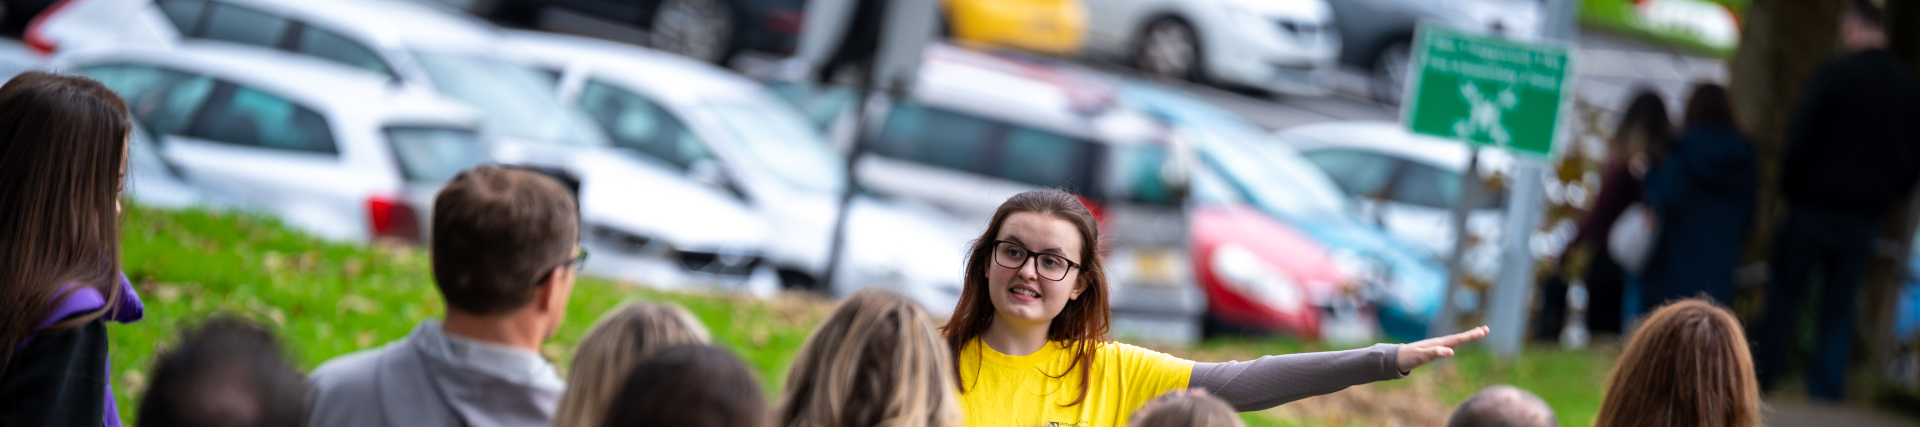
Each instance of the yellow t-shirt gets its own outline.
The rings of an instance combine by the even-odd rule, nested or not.
[[[1085,402],[1062,408],[1079,397],[1080,367],[1065,375],[1058,375],[1074,364],[1074,354],[1064,341],[1052,341],[1033,354],[1017,357],[1000,353],[976,338],[963,348],[958,361],[963,391],[960,397],[966,427],[1092,427],[1125,426],[1129,416],[1149,401],[1169,391],[1187,388],[1194,362],[1123,343],[1112,342],[1099,345],[1093,364]]]

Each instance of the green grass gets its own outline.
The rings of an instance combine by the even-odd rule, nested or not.
[[[1694,54],[1723,59],[1730,58],[1735,51],[1730,48],[1722,48],[1709,45],[1689,34],[1648,27],[1641,22],[1631,1],[1626,0],[1580,0],[1579,21],[1583,26],[1676,49]],[[1713,2],[1729,5],[1737,16],[1744,16],[1747,0],[1719,0]]]
[[[115,385],[122,417],[132,422],[156,350],[174,344],[179,331],[219,312],[252,319],[276,331],[294,364],[304,372],[333,357],[380,346],[406,336],[420,320],[441,316],[444,308],[433,286],[425,252],[415,248],[328,243],[292,231],[259,217],[201,210],[167,211],[130,206],[123,217],[123,265],[147,304],[147,318],[134,324],[109,326]],[[770,398],[779,388],[800,344],[830,308],[828,304],[789,296],[769,301],[720,295],[661,292],[586,277],[579,282],[570,301],[567,319],[544,352],[564,369],[584,331],[603,313],[626,299],[672,302],[687,307],[710,328],[717,345],[735,351],[757,371]],[[1510,383],[1540,394],[1560,413],[1563,425],[1586,426],[1597,409],[1605,374],[1613,357],[1609,351],[1577,352],[1532,348],[1519,362],[1501,363],[1479,348],[1467,348],[1454,363],[1420,369],[1408,380],[1385,382],[1375,387],[1395,399],[1407,398],[1449,408],[1484,386]],[[1196,360],[1213,361],[1332,349],[1323,345],[1284,338],[1239,337],[1211,340],[1190,348],[1155,348]],[[1263,412],[1243,414],[1250,426],[1328,425],[1324,420],[1287,419]],[[1347,425],[1369,425],[1363,415]]]
[[[129,206],[123,217],[123,266],[146,304],[146,318],[138,323],[109,326],[115,389],[122,418],[132,421],[156,350],[176,343],[180,331],[217,313],[241,316],[268,326],[280,337],[291,361],[304,372],[329,359],[403,338],[423,319],[440,317],[445,309],[432,283],[426,252],[414,248],[326,243],[257,217],[201,210],[165,211]],[[575,288],[564,323],[544,352],[564,368],[577,341],[600,315],[627,298],[677,303],[688,308],[711,328],[717,345],[731,349],[757,370],[770,395],[783,382],[785,370],[821,313],[819,308],[783,307],[778,303],[715,295],[669,293],[618,285],[604,280],[583,277]]]

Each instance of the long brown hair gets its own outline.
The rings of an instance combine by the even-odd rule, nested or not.
[[[1054,378],[1064,377],[1079,367],[1081,391],[1076,400],[1061,406],[1074,406],[1084,401],[1088,393],[1091,366],[1099,346],[1108,341],[1110,317],[1108,287],[1103,268],[1102,241],[1097,223],[1091,213],[1075,195],[1055,189],[1020,192],[998,207],[981,237],[973,241],[967,259],[962,293],[949,321],[941,329],[955,361],[954,376],[963,393],[967,386],[961,379],[958,360],[963,347],[986,332],[996,313],[989,295],[987,274],[992,265],[992,246],[1006,219],[1014,213],[1029,212],[1058,218],[1073,224],[1082,237],[1081,266],[1077,285],[1084,288],[1079,298],[1070,300],[1049,325],[1048,340],[1064,343],[1074,355],[1075,361],[1063,372],[1047,375]]]
[[[98,289],[112,308],[120,297],[119,226],[116,206],[130,125],[125,102],[104,86],[88,78],[27,71],[0,87],[0,183],[0,258],[0,376],[4,374],[16,348],[53,309],[84,286]],[[99,310],[55,323],[47,330],[63,330],[94,321],[106,312]]]
[[[709,342],[709,332],[699,321],[679,305],[635,302],[617,307],[593,326],[581,342],[573,360],[566,390],[562,396],[552,427],[591,427],[599,425],[599,416],[620,385],[619,381],[640,360],[655,351],[672,345]]]
[[[1684,299],[1665,306],[1650,314],[1630,340],[1612,373],[1595,427],[1754,427],[1759,425],[1761,408],[1758,385],[1748,343],[1738,320],[1727,310],[1703,299]]]
[[[924,309],[902,295],[878,288],[868,288],[852,294],[815,330],[803,346],[789,374],[783,399],[775,413],[782,427],[836,427],[843,426],[906,427],[955,427],[961,420],[953,380],[947,376],[952,362],[941,338],[933,329],[932,318]]]

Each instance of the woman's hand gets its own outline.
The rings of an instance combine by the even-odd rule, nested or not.
[[[1439,359],[1454,356],[1453,347],[1482,338],[1487,335],[1490,329],[1484,325],[1468,331],[1451,335],[1433,338],[1403,345],[1398,352],[1398,364],[1401,372],[1409,372],[1413,369]]]

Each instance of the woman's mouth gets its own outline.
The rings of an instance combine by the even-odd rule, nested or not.
[[[1025,300],[1036,300],[1040,299],[1041,295],[1037,290],[1029,287],[1021,286],[1017,286],[1010,289],[1010,293],[1016,296],[1021,297]]]

